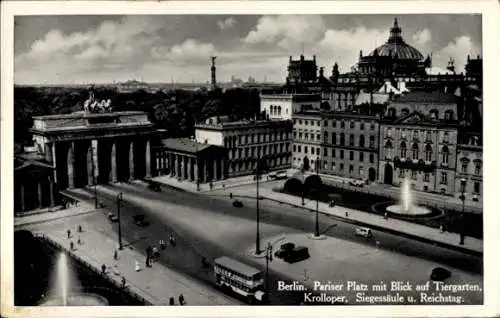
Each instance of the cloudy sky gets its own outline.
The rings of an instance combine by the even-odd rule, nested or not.
[[[150,82],[207,82],[210,76],[209,57],[217,54],[217,81],[227,81],[233,76],[246,80],[250,76],[260,80],[283,82],[286,76],[286,68],[290,54],[296,58],[303,52],[306,57],[316,55],[319,66],[325,66],[325,74],[330,74],[334,62],[338,62],[341,71],[348,71],[357,60],[360,50],[367,54],[386,41],[395,16],[389,15],[276,15],[269,16],[245,15],[225,16],[219,15],[145,15],[141,16],[23,16],[15,18],[15,84],[70,84],[94,82],[100,83],[135,79]],[[445,69],[450,57],[454,58],[458,71],[462,71],[467,54],[476,55],[482,53],[481,19],[480,15],[397,15],[406,42],[420,50],[424,56],[433,53],[433,66]]]

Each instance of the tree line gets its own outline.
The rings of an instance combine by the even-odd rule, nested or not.
[[[171,137],[190,137],[194,132],[194,124],[212,116],[228,116],[233,119],[250,118],[259,112],[260,104],[259,89],[235,88],[223,91],[219,89],[213,90],[200,89],[196,91],[178,90],[150,92],[143,90],[139,90],[132,92],[118,92],[115,88],[103,87],[92,87],[95,100],[110,99],[114,111],[144,111],[157,128],[167,129]],[[60,87],[56,88],[38,87],[14,87],[14,138],[16,143],[30,143],[32,138],[28,130],[33,125],[33,116],[57,114],[64,114],[83,110],[83,104],[89,97],[89,88],[68,88]]]

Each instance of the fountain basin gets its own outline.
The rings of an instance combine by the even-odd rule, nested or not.
[[[78,293],[74,294],[67,295],[67,301],[66,306],[108,306],[109,304],[108,300],[102,296],[92,293]],[[39,305],[42,306],[65,306],[62,298],[55,297],[53,298],[49,298],[42,301]]]
[[[422,206],[411,206],[407,209],[402,205],[391,205],[386,208],[386,211],[395,214],[403,215],[408,216],[423,216],[428,215],[432,213],[432,210]]]

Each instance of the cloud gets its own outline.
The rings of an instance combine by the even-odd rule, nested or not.
[[[207,63],[209,57],[215,55],[216,51],[215,46],[211,43],[201,43],[194,39],[186,39],[183,43],[174,45],[170,48],[164,47],[153,47],[151,52],[153,58],[167,60],[176,63],[187,63],[198,62]]]
[[[431,41],[432,38],[431,33],[428,29],[423,29],[423,30],[416,32],[412,37],[413,41],[417,44],[423,45]]]
[[[259,19],[255,28],[248,33],[243,39],[244,43],[249,45],[262,43],[269,44],[275,44],[282,49],[292,51],[298,51],[304,45],[311,45],[317,41],[323,34],[325,27],[324,19],[320,16],[314,15],[282,15],[278,16],[264,16]]]
[[[472,40],[469,36],[463,35],[458,37],[441,49],[436,52],[433,56],[433,65],[435,65],[443,68],[446,67],[449,60],[451,58],[455,61],[454,65],[457,73],[464,72],[464,69],[467,62],[467,55],[474,57],[481,54],[481,48],[475,43]]]
[[[224,20],[221,20],[217,21],[217,24],[221,30],[223,30],[228,29],[232,27],[237,23],[235,19],[231,17]]]
[[[314,48],[320,58],[326,58],[329,64],[336,62],[339,64],[341,71],[350,71],[350,67],[357,63],[359,55],[359,51],[362,50],[365,56],[378,46],[384,44],[389,35],[387,30],[383,30],[368,28],[363,26],[352,29],[343,29],[339,30],[333,29],[329,29],[325,32],[323,37]]]

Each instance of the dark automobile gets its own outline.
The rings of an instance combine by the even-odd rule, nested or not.
[[[275,256],[278,258],[283,258],[295,248],[295,244],[290,242],[288,242],[281,245],[279,250],[275,252]]]
[[[285,255],[284,260],[285,261],[289,263],[293,263],[301,261],[309,258],[310,256],[309,252],[307,247],[303,246],[297,246],[291,251],[287,254]]]
[[[451,277],[451,272],[448,270],[444,268],[440,267],[437,267],[433,269],[430,276],[430,279],[434,281],[443,281],[448,278]]]
[[[237,208],[243,207],[243,203],[241,201],[237,200],[236,200],[234,201],[233,202],[233,206],[235,207],[239,207]]]
[[[112,221],[113,222],[118,222],[118,218],[117,215],[111,212],[109,212],[108,215],[108,219]]]
[[[136,225],[141,227],[145,227],[149,225],[149,222],[145,220],[145,215],[143,214],[133,215],[133,219]]]
[[[148,189],[152,190],[156,192],[160,192],[161,190],[160,185],[158,183],[154,182],[150,182],[148,185]]]

